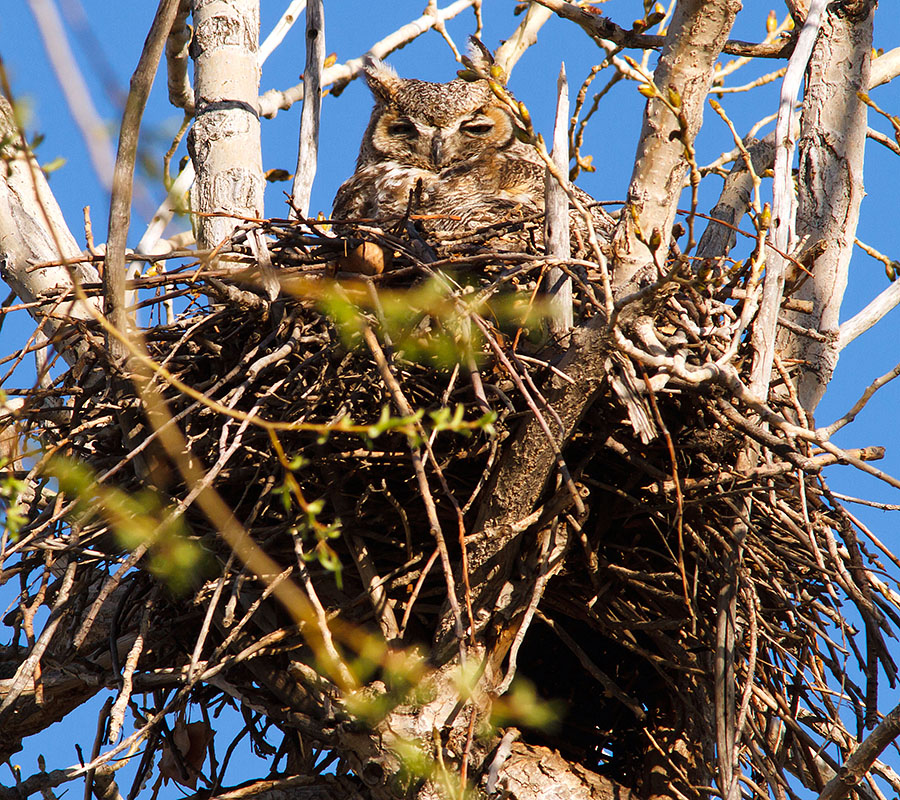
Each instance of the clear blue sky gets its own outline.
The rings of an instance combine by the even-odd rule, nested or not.
[[[83,243],[81,207],[91,205],[96,241],[104,240],[108,199],[93,173],[84,144],[60,92],[26,1],[7,0],[0,15],[0,49],[16,96],[30,106],[29,131],[46,135],[38,153],[44,163],[61,156],[66,164],[51,176],[51,185],[76,236]],[[70,43],[115,142],[120,98],[124,95],[157,3],[148,1],[111,3],[106,0],[57,0],[66,13]],[[599,57],[597,47],[573,24],[554,19],[541,32],[538,46],[527,53],[513,74],[510,86],[529,107],[539,129],[550,128],[559,61],[565,60],[574,95],[583,77]],[[580,177],[579,184],[599,200],[623,198],[630,174],[643,101],[631,83],[621,82],[605,99],[586,139],[585,153],[591,153],[598,172]],[[339,97],[324,100],[319,174],[313,191],[312,210],[329,212],[336,187],[351,173],[371,104],[366,87],[356,81]],[[326,47],[341,61],[363,54],[371,44],[420,14],[425,0],[327,0]],[[900,360],[898,329],[900,313],[895,311],[875,330],[863,336],[843,353],[832,388],[818,411],[819,423],[826,423],[847,410],[865,386]],[[868,142],[866,191],[858,237],[900,260],[900,238],[897,234],[897,189],[900,161],[880,145]],[[894,417],[900,402],[900,383],[883,388],[854,425],[836,437],[841,446],[885,445],[889,452],[881,467],[900,476],[900,429]],[[78,714],[27,744],[17,761],[26,775],[35,770],[37,753],[44,752],[50,769],[75,763],[74,738],[89,752],[96,716]],[[458,68],[446,43],[432,31],[388,59],[403,76],[448,81]],[[300,105],[263,123],[264,167],[294,170]],[[144,148],[158,164],[182,116],[167,104],[164,78],[158,78],[145,119]],[[296,84],[304,64],[302,19],[263,69],[261,91]],[[844,318],[851,316],[887,285],[882,266],[857,249],[853,262]],[[722,103],[743,133],[759,117],[776,111],[777,82],[747,98],[742,95],[726,96]],[[889,502],[900,503],[898,493],[845,467],[831,469],[829,477],[836,490]],[[485,0],[485,41],[493,49],[513,30],[512,0]],[[735,37],[754,41],[762,38],[769,8],[783,15],[783,6],[761,0],[745,0]],[[730,135],[711,113],[698,143],[698,162],[704,164],[731,147]],[[876,47],[887,49],[900,45],[900,18],[894,3],[883,1],[876,15]],[[160,183],[144,179],[137,194],[131,241],[138,240],[144,223],[164,195]],[[896,518],[860,508],[859,513],[889,545],[898,545]],[[641,15],[638,0],[611,0],[601,9],[623,26]],[[22,319],[0,331],[0,355],[20,347],[29,325]],[[261,37],[266,37],[288,2],[263,0]],[[266,212],[273,217],[287,214],[282,193],[290,184],[274,184],[268,190]],[[877,88],[872,97],[891,112],[900,113],[900,86]],[[468,11],[447,26],[461,48],[474,25]],[[775,66],[766,62],[743,69],[731,82],[742,84]],[[225,781],[231,785],[253,772],[245,754]],[[718,185],[713,179],[701,199],[701,211],[711,208]],[[869,124],[890,133],[883,119],[872,117]],[[179,796],[171,787],[162,797]],[[169,232],[187,227],[182,220]]]

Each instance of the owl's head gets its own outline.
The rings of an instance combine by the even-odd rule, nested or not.
[[[364,66],[366,81],[375,99],[375,105],[359,156],[358,167],[379,162],[390,161],[435,172],[514,146],[516,142],[514,121],[509,113],[496,98],[484,80],[469,82],[459,79],[444,83],[434,83],[399,77],[393,69],[378,59],[368,58]]]

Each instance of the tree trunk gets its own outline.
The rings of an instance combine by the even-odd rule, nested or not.
[[[838,329],[841,304],[847,283],[849,265],[853,251],[863,189],[863,169],[867,123],[867,106],[856,95],[868,89],[875,4],[866,0],[855,0],[830,6],[809,65],[799,144],[799,187],[796,229],[798,241],[807,238],[806,247],[822,242],[826,247],[811,266],[812,277],[796,272],[792,277],[795,285],[800,284],[794,296],[812,302],[813,310],[808,315],[789,311],[789,317],[802,326],[824,335],[825,339],[790,334],[785,356],[801,360],[797,388],[800,405],[812,415],[832,377],[839,355]]]
[[[259,28],[259,0],[194,0],[193,15],[195,32],[190,51],[194,60],[196,120],[189,136],[190,151],[196,173],[191,199],[193,211],[201,216],[196,219],[197,241],[200,248],[213,248],[227,238],[244,217],[258,218],[262,216],[265,183],[262,168],[258,103],[260,72],[257,60]]]

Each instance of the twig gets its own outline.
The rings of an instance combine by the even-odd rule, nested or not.
[[[125,711],[131,699],[134,673],[143,649],[149,625],[149,605],[145,603],[143,611],[140,629],[127,656],[121,679],[120,691],[110,711],[108,733],[108,741],[114,743],[119,737],[124,721]]]
[[[447,588],[448,601],[453,615],[455,633],[460,650],[461,662],[465,662],[465,652],[464,645],[468,630],[463,625],[462,615],[457,596],[451,561],[421,456],[417,448],[410,445],[410,453],[420,492],[425,506],[432,535],[435,539],[441,557]],[[372,328],[366,324],[362,330],[364,338],[376,362],[379,372],[399,411],[405,417],[413,416],[413,412],[391,370],[384,353]],[[474,632],[470,615],[469,636]],[[471,601],[469,601],[469,610],[471,616]]]
[[[314,612],[316,622],[323,646],[334,666],[338,671],[341,679],[346,686],[351,686],[356,680],[335,646],[325,610],[317,594],[306,564],[306,558],[299,533],[292,536],[297,560],[297,567],[311,606]]]
[[[870,384],[849,411],[830,425],[817,429],[816,433],[824,439],[830,439],[834,433],[853,421],[875,393],[882,387],[900,375],[900,362],[894,368],[877,379]]]
[[[31,648],[29,654],[19,665],[0,707],[0,721],[8,715],[15,702],[32,680],[39,669],[41,659],[64,615],[63,613],[73,586],[78,563],[73,557],[66,568],[60,588],[48,619],[40,636]]]

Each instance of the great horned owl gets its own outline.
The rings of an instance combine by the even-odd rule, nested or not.
[[[499,222],[527,218],[544,212],[544,165],[533,147],[517,138],[516,121],[485,80],[434,83],[398,77],[394,70],[377,59],[369,59],[364,66],[366,80],[376,102],[361,145],[355,173],[337,190],[332,217],[339,219],[372,219],[387,222],[403,217],[416,193],[412,209],[428,231],[445,234],[464,233]],[[505,236],[499,244],[502,249],[526,249],[528,236]],[[599,209],[592,211],[598,235],[602,237],[610,230],[609,217]],[[575,237],[586,229],[584,222],[573,217]],[[473,60],[490,59],[487,53],[472,52]],[[489,62],[482,60],[481,65],[489,69]],[[592,202],[588,195],[581,193],[587,202]]]

